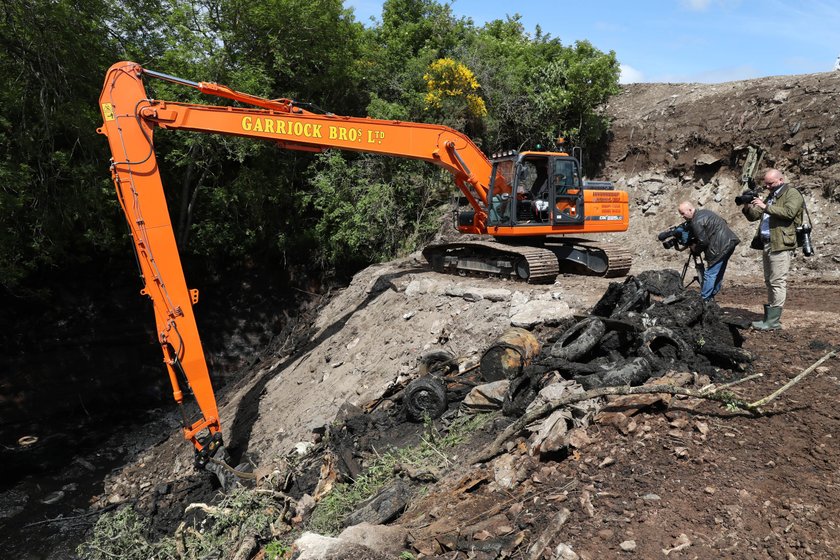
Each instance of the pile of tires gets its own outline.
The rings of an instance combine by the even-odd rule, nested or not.
[[[706,374],[714,379],[723,371],[743,371],[752,358],[741,346],[744,340],[737,327],[722,320],[720,308],[713,302],[704,302],[697,291],[683,290],[677,271],[653,271],[628,278],[622,283],[612,283],[588,316],[580,317],[560,327],[529,371],[532,376],[549,369],[559,371],[563,377],[576,380],[586,389],[609,386],[642,384],[651,377],[660,376],[670,370],[692,371]]]

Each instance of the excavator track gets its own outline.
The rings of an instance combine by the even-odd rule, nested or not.
[[[539,247],[509,245],[492,241],[473,241],[441,244],[427,246],[423,251],[424,256],[434,270],[462,275],[473,274],[505,278],[536,283],[553,283],[559,273],[557,258],[552,250]]]
[[[571,267],[575,273],[605,277],[621,277],[627,275],[632,264],[632,255],[625,247],[611,243],[605,243],[577,238],[564,237],[560,238],[547,238],[546,247],[552,250],[556,255],[561,268]]]
[[[549,238],[543,247],[523,245],[513,245],[491,241],[475,241],[429,245],[422,252],[433,269],[439,272],[467,275],[471,274],[505,278],[536,284],[554,282],[561,269],[578,274],[608,277],[622,277],[629,272],[632,262],[632,255],[628,250],[619,245],[575,238]]]

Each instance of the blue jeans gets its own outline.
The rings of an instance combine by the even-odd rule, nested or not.
[[[701,293],[702,299],[707,301],[713,298],[720,290],[729,259],[735,250],[733,249],[714,264],[706,269]]]

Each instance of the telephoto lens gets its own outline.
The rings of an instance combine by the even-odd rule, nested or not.
[[[810,234],[812,230],[811,226],[808,224],[802,224],[796,228],[797,243],[802,247],[804,257],[811,257],[814,253]]]

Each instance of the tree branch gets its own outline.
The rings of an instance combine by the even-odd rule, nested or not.
[[[770,395],[764,398],[747,405],[748,408],[754,410],[759,410],[760,407],[768,403],[798,383],[824,362],[837,354],[837,349],[836,349],[829,352],[778,390]]]

